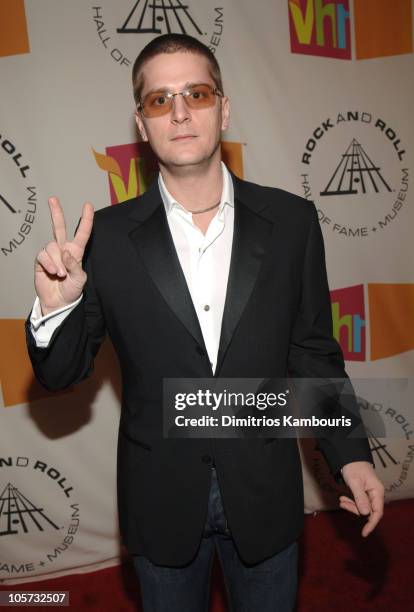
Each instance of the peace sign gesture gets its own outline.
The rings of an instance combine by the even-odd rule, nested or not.
[[[81,219],[75,235],[72,241],[67,241],[66,225],[62,207],[57,197],[51,197],[48,201],[51,215],[54,240],[48,243],[37,255],[35,261],[35,288],[44,315],[69,304],[75,301],[80,297],[87,277],[82,268],[82,261],[85,249],[91,233],[93,224],[94,209],[91,203],[84,203]]]

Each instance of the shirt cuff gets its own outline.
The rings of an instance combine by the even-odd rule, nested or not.
[[[79,303],[82,299],[82,294],[75,302],[54,311],[43,316],[41,310],[39,298],[37,296],[30,316],[31,330],[33,336],[38,347],[45,348],[47,347],[54,332],[59,326]]]

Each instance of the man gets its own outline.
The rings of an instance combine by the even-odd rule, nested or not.
[[[255,378],[298,377],[345,377],[341,350],[332,337],[330,307],[321,234],[314,205],[292,194],[242,181],[231,174],[220,160],[220,138],[229,121],[229,99],[224,95],[218,63],[206,46],[187,35],[164,35],[153,40],[139,55],[132,70],[137,124],[142,139],[149,142],[159,161],[160,176],[142,197],[97,211],[94,221],[92,204],[86,203],[73,241],[67,239],[63,212],[56,197],[49,200],[55,237],[37,256],[35,267],[36,303],[26,332],[35,375],[48,389],[61,389],[90,375],[96,353],[107,330],[120,360],[123,388],[118,451],[118,498],[121,532],[139,575],[145,611],[202,611],[206,607],[211,559],[216,542],[233,610],[242,611],[292,610],[296,591],[297,540],[303,525],[303,489],[299,455],[295,439],[164,439],[162,432],[162,384],[164,378]],[[319,444],[334,475],[345,479],[354,497],[341,497],[340,506],[355,514],[369,516],[361,534],[368,535],[382,518],[383,488],[374,472],[366,439],[319,440]]]

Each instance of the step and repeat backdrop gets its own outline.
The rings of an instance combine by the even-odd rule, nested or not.
[[[413,8],[409,0],[189,0],[0,0],[0,257],[1,261],[0,360],[1,394],[0,419],[0,581],[15,582],[118,564],[123,552],[118,535],[115,472],[117,430],[120,413],[120,382],[117,362],[109,341],[101,349],[93,376],[76,388],[52,394],[40,387],[33,377],[26,352],[23,325],[34,301],[33,268],[35,253],[52,237],[47,196],[60,195],[71,232],[76,226],[83,202],[89,200],[98,208],[115,205],[144,191],[158,171],[150,150],[137,142],[131,81],[132,63],[142,47],[161,32],[189,33],[208,45],[222,65],[225,92],[231,100],[231,124],[224,138],[223,155],[231,170],[248,180],[289,190],[316,203],[325,243],[332,302],[333,331],[343,347],[349,375],[357,379],[409,379],[414,370],[414,307],[412,173],[414,141]],[[414,417],[412,405],[382,393],[383,385],[371,385],[371,397],[360,398],[363,418],[373,413],[393,432],[392,436],[369,436],[377,471],[385,484],[387,501],[414,496]],[[336,508],[340,488],[330,476],[319,452],[310,439],[301,441],[307,512]]]

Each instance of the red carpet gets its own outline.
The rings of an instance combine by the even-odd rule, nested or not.
[[[306,517],[305,531],[301,541],[300,582],[297,612],[356,612],[368,610],[378,612],[405,612],[414,607],[414,531],[413,527],[414,499],[387,504],[384,518],[377,530],[366,539],[360,538],[360,524],[358,519],[341,511],[320,514]],[[130,564],[120,566],[93,573],[74,575],[47,581],[27,583],[19,589],[18,585],[9,586],[3,585],[0,590],[70,590],[70,608],[79,612],[98,609],[102,612],[130,612],[142,609],[136,602],[139,596],[137,582]],[[213,569],[210,612],[227,612],[226,595],[217,558]],[[34,610],[22,605],[19,610]]]

